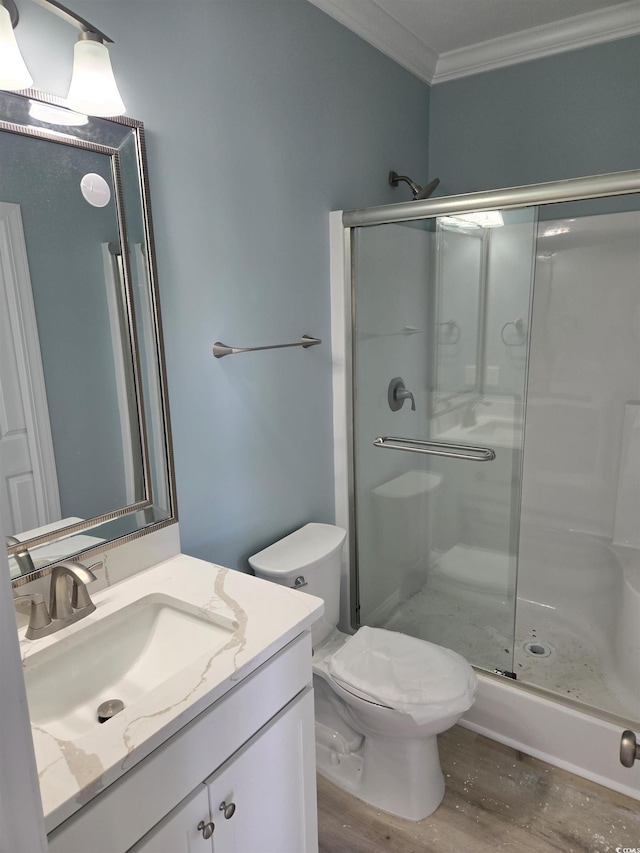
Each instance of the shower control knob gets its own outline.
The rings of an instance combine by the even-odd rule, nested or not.
[[[387,397],[389,406],[393,412],[400,410],[407,399],[411,401],[411,408],[414,412],[416,409],[414,394],[406,389],[403,379],[400,377],[396,377],[389,383]]]
[[[640,760],[640,743],[637,742],[636,735],[631,730],[626,730],[622,733],[620,748],[620,760],[624,767],[631,768],[636,760]]]

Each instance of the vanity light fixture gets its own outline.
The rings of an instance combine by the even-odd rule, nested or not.
[[[18,11],[13,0],[0,0],[0,88],[14,90],[28,88],[34,83],[22,56],[14,34],[14,29],[19,19]]]
[[[29,114],[33,119],[46,124],[69,126],[83,126],[89,123],[89,119],[87,114],[75,112],[69,109],[64,108],[38,101],[30,101]]]
[[[123,114],[125,110],[112,70],[107,44],[113,43],[111,39],[87,21],[55,0],[34,0],[40,5],[62,18],[81,31],[74,49],[73,72],[66,105],[75,112],[101,117],[111,117]],[[13,31],[19,19],[18,11],[14,0],[0,0],[0,89],[15,90],[29,88],[33,82],[19,50]]]

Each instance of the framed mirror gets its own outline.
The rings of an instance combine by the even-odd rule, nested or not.
[[[177,520],[161,332],[155,274],[142,123],[127,118],[99,119],[70,112],[56,99],[30,91],[20,94],[0,91],[0,515],[14,586],[47,572],[47,566],[69,557],[109,547]]]

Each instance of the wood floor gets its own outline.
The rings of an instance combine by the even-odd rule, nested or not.
[[[448,853],[480,853],[499,850],[509,853],[534,853],[558,850],[567,853],[615,853],[616,848],[636,848],[640,852],[640,802],[602,787],[457,726],[439,737],[441,762],[447,788],[443,803],[433,815],[418,823],[394,817],[364,804],[318,775],[319,833],[319,853]]]

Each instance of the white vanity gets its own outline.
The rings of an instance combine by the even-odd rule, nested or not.
[[[179,554],[93,595],[97,611],[57,634],[33,642],[20,637],[46,827],[51,853],[123,853],[128,850],[149,853],[221,853],[311,853],[317,849],[314,730],[310,627],[323,609],[319,599],[187,556]],[[125,708],[102,724],[97,721],[96,708],[107,699],[122,699]]]

